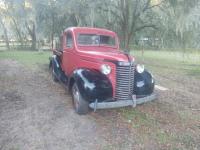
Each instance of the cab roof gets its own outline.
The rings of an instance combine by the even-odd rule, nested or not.
[[[105,35],[116,36],[116,33],[112,31],[105,29],[99,28],[85,27],[70,27],[64,30],[65,34],[67,31],[71,31],[76,34],[79,33],[96,34],[101,34]]]

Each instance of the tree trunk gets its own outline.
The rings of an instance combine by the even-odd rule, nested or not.
[[[7,32],[7,28],[6,28],[4,23],[3,22],[1,18],[0,19],[0,23],[3,28],[4,32],[4,39],[6,43],[6,46],[7,50],[10,50],[10,46]]]
[[[54,39],[55,25],[55,18],[53,12],[52,14],[52,27],[51,40],[52,44],[51,42],[52,50],[54,49]]]
[[[31,38],[31,48],[32,50],[36,50],[36,33],[35,28],[35,24],[32,20],[32,28],[30,28],[27,22],[25,24],[29,34]]]
[[[10,50],[10,46],[7,32],[7,30],[4,26],[4,36],[6,44],[7,50]]]
[[[35,27],[35,23],[33,23],[32,34],[31,38],[32,36],[32,43],[31,48],[32,50],[36,50],[36,34]]]
[[[91,11],[90,9],[91,12],[90,17],[91,23],[91,27],[94,27],[94,23],[95,15],[95,7],[94,9],[95,5],[94,7],[94,1],[91,5]]]
[[[126,38],[127,36],[126,41],[126,46],[125,47],[127,51],[130,51],[130,44],[131,34],[130,36],[127,32]]]
[[[16,21],[12,16],[12,20],[14,24],[17,34],[18,37],[20,41],[22,47],[24,45],[24,41],[23,40],[20,29],[19,29]]]

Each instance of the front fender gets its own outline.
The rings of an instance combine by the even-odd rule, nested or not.
[[[144,97],[153,93],[154,89],[155,82],[151,74],[151,73],[146,70],[145,69],[143,73],[139,73],[136,71],[135,70],[134,81],[134,95],[135,93],[137,97]]]
[[[61,70],[59,57],[55,55],[54,55],[50,58],[50,62],[49,67],[53,67],[54,70],[56,75],[58,76],[60,70]]]
[[[113,93],[112,85],[110,81],[107,77],[107,76],[96,70],[84,69],[78,69],[74,71],[72,77],[75,81],[83,98],[87,101],[92,102],[94,102],[97,98],[98,102],[100,102],[107,99],[112,98],[112,91]]]

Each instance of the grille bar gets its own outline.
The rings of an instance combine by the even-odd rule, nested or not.
[[[122,66],[116,65],[116,86],[115,99],[118,100],[125,100],[130,99],[133,91],[134,83],[134,70],[135,68],[133,64],[128,65],[130,66]]]

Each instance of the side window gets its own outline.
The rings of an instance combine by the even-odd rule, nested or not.
[[[73,46],[72,34],[69,32],[68,31],[66,38],[66,44],[67,48],[72,48]]]

